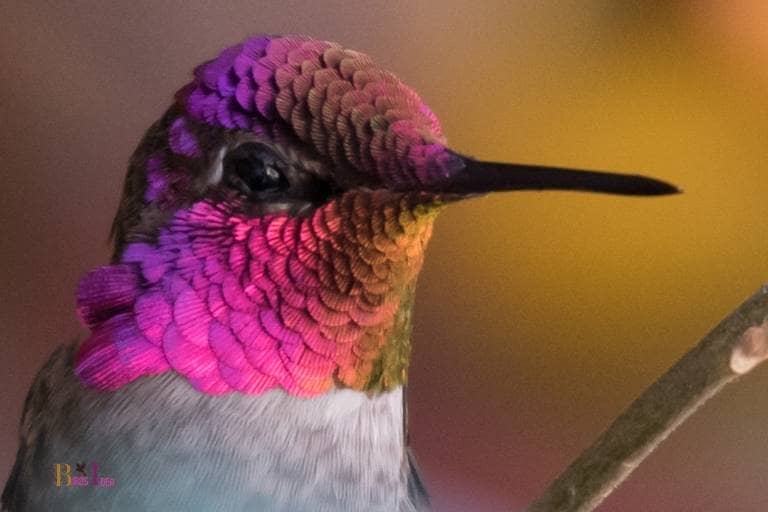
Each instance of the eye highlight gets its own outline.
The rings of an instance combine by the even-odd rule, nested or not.
[[[260,198],[284,191],[290,186],[284,171],[285,165],[275,153],[264,144],[253,142],[247,142],[238,146],[226,154],[223,161],[223,172],[226,183],[245,195],[252,198]]]
[[[224,146],[217,152],[208,180],[212,195],[221,199],[234,199],[233,193],[237,195],[238,203],[245,214],[256,217],[271,214],[285,213],[298,216],[309,214],[317,207],[342,194],[344,190],[333,181],[328,172],[319,161],[286,150],[278,144],[274,145],[260,141],[248,140],[236,145]]]

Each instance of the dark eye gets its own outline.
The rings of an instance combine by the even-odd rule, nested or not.
[[[275,153],[263,144],[248,142],[240,145],[228,153],[225,157],[223,163],[224,176],[228,184],[232,186],[247,196],[258,196],[284,190],[290,185],[282,169],[284,164]]]

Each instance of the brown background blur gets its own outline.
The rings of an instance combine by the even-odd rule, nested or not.
[[[81,332],[74,314],[73,289],[81,274],[108,259],[107,235],[128,158],[144,130],[164,109],[193,66],[251,33],[302,32],[365,51],[417,89],[440,117],[454,149],[488,159],[642,172],[674,181],[686,189],[683,197],[634,199],[561,193],[521,193],[485,198],[452,207],[440,217],[420,284],[415,332],[415,363],[411,374],[412,438],[437,511],[495,511],[522,508],[611,421],[626,405],[720,319],[768,279],[768,156],[768,9],[765,2],[629,2],[610,1],[508,2],[227,2],[29,2],[0,0],[0,148],[2,179],[0,350],[0,480],[5,480],[15,455],[17,425],[24,395],[36,371],[55,345]],[[671,437],[601,509],[609,511],[767,511],[768,505],[768,366],[726,391]]]

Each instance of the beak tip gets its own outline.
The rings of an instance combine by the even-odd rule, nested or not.
[[[639,195],[674,195],[683,193],[684,190],[670,183],[654,179],[642,178],[648,182],[648,187],[638,191]]]

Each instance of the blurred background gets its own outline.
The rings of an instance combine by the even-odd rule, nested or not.
[[[437,512],[521,510],[641,392],[715,324],[768,279],[768,153],[768,3],[758,0],[729,2],[663,1],[454,2],[240,1],[24,2],[0,0],[0,146],[2,182],[0,349],[0,482],[5,480],[15,456],[20,410],[33,376],[55,345],[82,334],[74,313],[74,287],[85,271],[108,260],[107,236],[128,158],[145,129],[161,114],[194,65],[250,34],[300,32],[367,52],[417,90],[440,117],[453,148],[485,159],[640,172],[672,181],[685,188],[685,195],[660,199],[637,199],[562,193],[517,193],[479,199],[451,207],[439,218],[419,287],[411,378],[412,440]],[[607,511],[762,511],[768,509],[768,365],[718,396],[663,444],[600,509]]]

